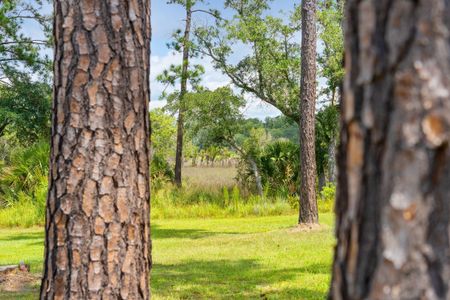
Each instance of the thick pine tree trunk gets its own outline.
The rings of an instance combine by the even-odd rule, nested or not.
[[[189,63],[189,50],[190,36],[192,13],[192,9],[191,0],[186,0],[186,22],[184,35],[183,42],[183,58],[182,67],[181,82],[179,102],[179,107],[177,123],[177,143],[176,147],[175,170],[175,184],[180,187],[182,186],[182,178],[183,156],[184,123],[185,107],[184,98],[187,92],[188,69]]]
[[[40,295],[41,299],[149,299],[150,238],[149,217],[149,123],[148,119],[149,79],[150,1],[78,1],[56,0],[54,4],[55,19],[54,27],[55,49],[54,76],[54,103],[53,108],[49,189],[47,204],[44,272]]]
[[[316,169],[315,148],[315,113],[316,91],[316,41],[317,37],[316,28],[316,0],[302,0],[302,42],[301,55],[302,59],[301,66],[301,73],[300,126],[301,164],[300,168],[301,176],[300,208],[299,217],[299,223],[318,223],[318,217],[316,193],[316,179],[317,173]]]
[[[450,299],[450,265],[450,143],[450,6],[447,0],[387,1],[370,0],[362,1],[349,0],[347,9],[346,44],[346,79],[342,115],[341,145],[339,151],[338,195],[336,208],[338,245],[336,249],[332,285],[330,294],[332,299]]]

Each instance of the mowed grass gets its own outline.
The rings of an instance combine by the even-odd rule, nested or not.
[[[325,299],[329,285],[333,243],[332,226],[332,214],[323,214],[321,216],[322,229],[309,232],[295,230],[296,216],[251,217],[247,218],[160,220],[154,221],[152,225],[153,243],[153,259],[154,263],[151,280],[152,299]],[[32,272],[40,274],[42,270],[43,244],[43,228],[37,227],[28,229],[0,229],[0,265],[15,264],[22,260],[31,264]],[[0,291],[0,299],[36,299],[38,294],[38,280],[35,285],[19,294]]]

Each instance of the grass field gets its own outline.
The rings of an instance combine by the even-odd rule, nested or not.
[[[332,233],[332,214],[321,214],[322,229],[309,232],[295,230],[296,215],[287,216],[211,219],[160,220],[154,221],[152,230],[154,245],[154,263],[151,282],[153,299],[325,299],[330,279],[330,269],[334,239]],[[39,227],[27,229],[0,229],[0,265],[15,264],[22,260],[31,264],[32,273],[36,273],[34,283],[19,292],[0,291],[0,299],[36,299],[38,291],[38,277],[42,270],[43,236],[43,229]]]
[[[186,180],[191,184],[202,187],[207,188],[221,188],[224,186],[230,187],[236,185],[235,177],[237,176],[237,169],[233,167],[194,167],[184,166],[183,169],[183,175]]]

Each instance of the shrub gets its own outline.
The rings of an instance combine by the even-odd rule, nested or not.
[[[317,200],[318,210],[320,213],[324,213],[333,212],[334,207],[336,190],[336,186],[332,183],[327,183],[322,190],[318,195]],[[292,209],[297,210],[299,209],[299,198],[297,195],[295,195],[287,197],[287,201],[290,205]]]
[[[334,208],[334,205],[336,193],[336,188],[335,184],[331,183],[327,183],[323,188],[319,195],[318,204],[319,212],[323,213],[328,212],[332,212]]]
[[[264,197],[286,197],[298,194],[299,178],[299,146],[288,140],[277,140],[267,145],[253,158],[256,162],[264,185]],[[241,186],[250,190],[254,189],[255,183],[253,171],[249,161],[245,160],[240,160],[238,167],[238,180]]]
[[[174,177],[174,173],[171,165],[160,155],[154,154],[151,161],[151,176],[152,188],[157,189],[161,188],[165,183],[172,181]]]
[[[28,148],[20,148],[12,152],[8,161],[6,162],[0,175],[0,198],[3,202],[3,206],[10,206],[26,198],[34,205],[41,207],[45,205],[46,192],[48,183],[48,179],[49,165],[48,161],[49,155],[49,144],[45,142],[40,142]]]

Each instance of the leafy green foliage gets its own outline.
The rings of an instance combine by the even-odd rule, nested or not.
[[[47,188],[49,167],[49,144],[45,142],[39,142],[28,148],[24,148],[13,151],[9,160],[5,162],[0,175],[0,197],[1,201],[0,206],[12,206],[21,203],[28,202],[35,206],[42,214],[42,218],[44,215],[44,211]]]
[[[171,64],[170,67],[157,76],[157,80],[167,86],[171,86],[175,87],[182,77],[182,65],[175,65]],[[186,76],[190,85],[194,91],[202,91],[201,82],[201,78],[204,73],[204,67],[201,65],[195,64],[197,65],[189,65]],[[168,94],[164,91],[161,95],[161,99],[166,99],[168,102],[168,109],[174,112],[179,109],[179,101],[180,91],[176,89],[172,94]]]
[[[299,129],[297,123],[291,119],[283,115],[281,115],[273,118],[266,118],[264,122],[264,126],[271,136],[275,139],[286,139],[294,143],[299,144]]]
[[[150,111],[150,117],[152,130],[151,139],[151,152],[152,156],[151,163],[151,170],[152,188],[156,189],[160,188],[164,183],[173,179],[174,175],[172,168],[169,162],[169,159],[174,156],[176,143],[175,136],[176,132],[175,119],[171,116],[167,114],[166,115],[162,109],[157,109]]]
[[[262,0],[230,0],[225,2],[225,6],[234,13],[230,19],[216,18],[216,27],[199,27],[194,31],[199,45],[198,51],[212,59],[216,67],[229,77],[233,84],[248,93],[276,107],[285,115],[298,122],[299,108],[300,57],[300,47],[297,36],[300,28],[297,8],[292,9],[290,22],[286,24],[282,19],[267,15],[268,1]],[[237,63],[233,63],[237,56],[233,49],[233,45],[242,44],[249,46],[250,53],[241,57]]]
[[[336,91],[343,80],[344,75],[343,60],[344,47],[343,38],[343,30],[342,26],[344,15],[343,10],[344,0],[321,0],[319,3],[318,17],[319,25],[319,37],[323,44],[324,45],[323,50],[319,55],[318,60],[319,66],[320,64],[321,75],[327,79],[327,86],[324,92],[332,98],[335,97]]]
[[[327,183],[320,192],[319,197],[318,206],[320,214],[321,213],[333,212],[336,194],[336,187],[337,186],[332,183]]]
[[[256,147],[259,151],[252,154],[257,165],[266,191],[265,194],[271,197],[278,196],[284,198],[297,195],[299,183],[299,145],[286,140],[277,140],[273,141],[267,141],[262,147]],[[248,161],[242,160],[238,167],[238,179],[241,185],[250,189],[254,184],[253,170],[251,165]]]
[[[282,195],[286,197],[296,194],[299,184],[299,146],[289,141],[275,141],[264,148],[263,153],[260,158],[260,169],[265,185],[269,187],[269,191]]]
[[[152,131],[151,136],[152,155],[156,155],[166,160],[174,156],[176,142],[175,138],[176,130],[176,121],[174,117],[170,115],[165,113],[164,110],[159,108],[150,111],[150,118]]]
[[[317,171],[319,175],[324,174],[329,167],[330,157],[329,158],[330,151],[330,147],[334,147],[337,145],[334,144],[337,140],[339,132],[339,111],[337,106],[330,105],[322,108],[316,115],[316,157]]]
[[[47,57],[42,57],[40,50],[47,48],[51,46],[50,38],[51,28],[51,17],[43,15],[39,12],[43,2],[39,0],[33,2],[17,0],[4,0],[0,5],[0,81],[7,85],[9,77],[13,73],[38,72],[42,75],[47,74],[50,69],[51,64]],[[33,22],[42,29],[46,36],[45,40],[38,40],[25,35],[22,30],[26,19],[29,22]]]
[[[205,91],[197,93],[190,93],[186,95],[186,104],[187,111],[190,117],[186,122],[187,129],[195,134],[194,140],[202,148],[206,148],[214,144],[227,144],[234,147],[236,143],[234,139],[235,134],[240,131],[240,127],[242,124],[243,116],[240,110],[243,106],[245,102],[242,98],[235,95],[229,87],[223,87],[213,91]]]
[[[8,133],[20,144],[29,145],[35,142],[41,138],[49,136],[50,130],[51,98],[51,88],[47,83],[39,82],[33,82],[27,75],[21,74],[17,74],[10,78],[11,83],[8,85],[0,85],[0,137]]]

